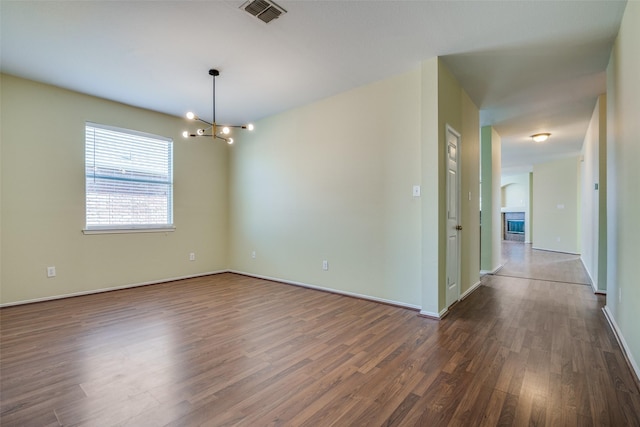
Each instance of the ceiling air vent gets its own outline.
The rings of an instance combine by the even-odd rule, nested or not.
[[[266,23],[268,23],[273,20],[277,18],[282,14],[286,13],[286,10],[279,6],[273,2],[265,0],[249,0],[239,7],[242,9]]]

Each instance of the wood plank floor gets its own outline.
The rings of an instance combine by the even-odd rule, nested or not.
[[[601,310],[605,297],[594,295],[587,285],[496,276],[484,276],[482,285],[440,322],[420,317],[415,311],[232,274],[223,274],[172,283],[0,309],[1,425],[6,426],[40,426],[69,425],[106,426],[288,425],[295,426],[543,426],[640,426],[640,394]]]
[[[502,244],[502,261],[503,267],[496,273],[497,275],[553,281],[590,285],[591,281],[578,255],[531,249],[531,244],[505,241]]]

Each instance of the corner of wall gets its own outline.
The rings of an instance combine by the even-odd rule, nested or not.
[[[501,141],[499,135],[492,126],[483,126],[481,130],[481,166],[482,196],[481,229],[481,261],[480,268],[484,271],[492,271],[501,266],[501,207],[501,185]]]

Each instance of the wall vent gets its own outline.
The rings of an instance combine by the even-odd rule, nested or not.
[[[278,5],[271,1],[265,0],[248,0],[239,7],[267,24],[281,15],[288,12]]]

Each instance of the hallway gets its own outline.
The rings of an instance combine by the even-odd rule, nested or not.
[[[638,387],[602,311],[606,296],[594,294],[579,256],[531,249],[529,244],[502,242],[502,269],[495,274],[482,277],[483,286],[471,297],[482,299],[481,307],[475,306],[472,311],[492,312],[495,319],[493,336],[510,350],[502,369],[502,376],[509,371],[512,376],[508,387],[509,393],[502,408],[504,414],[509,397],[517,402],[517,412],[523,408],[532,411],[529,420],[538,425],[579,425],[640,426],[640,396]],[[536,421],[535,411],[541,412]]]

